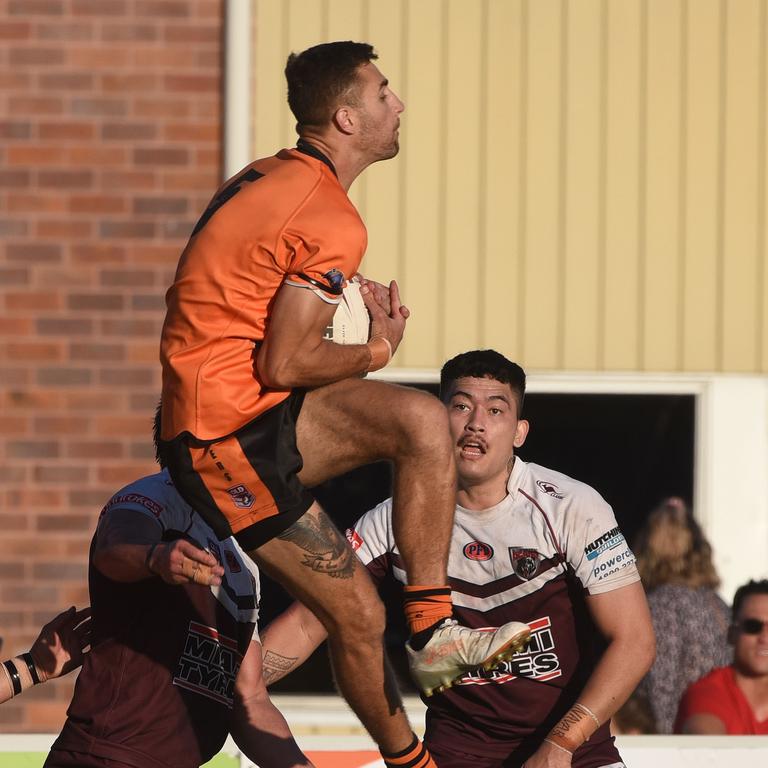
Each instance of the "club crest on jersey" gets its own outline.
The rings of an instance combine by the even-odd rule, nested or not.
[[[345,279],[343,272],[335,268],[334,268],[323,274],[322,277],[326,279],[329,285],[334,292],[336,291],[341,292],[344,285]]]
[[[555,498],[559,499],[563,499],[564,495],[556,485],[550,482],[541,480],[537,480],[536,485],[545,493]]]
[[[540,553],[534,549],[518,547],[509,547],[509,553],[512,567],[516,575],[523,580],[529,580],[537,574],[541,557]]]
[[[248,509],[252,507],[256,499],[246,486],[240,484],[227,489],[227,493],[231,496],[236,507],[244,509]]]
[[[491,559],[494,553],[493,548],[488,544],[478,541],[473,541],[466,544],[463,549],[463,553],[466,558],[475,561],[486,561]]]

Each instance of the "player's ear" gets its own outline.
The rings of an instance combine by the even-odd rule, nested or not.
[[[349,135],[354,133],[356,125],[355,116],[352,110],[349,106],[340,106],[334,113],[332,120],[337,129],[343,133]]]
[[[518,421],[514,440],[513,444],[515,448],[521,447],[524,443],[527,437],[529,429],[529,422],[525,420]]]

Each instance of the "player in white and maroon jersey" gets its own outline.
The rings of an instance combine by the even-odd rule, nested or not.
[[[456,616],[469,627],[496,627],[511,620],[529,623],[533,636],[527,649],[488,673],[468,674],[449,690],[428,698],[426,744],[440,768],[480,768],[566,766],[581,768],[616,768],[623,765],[609,732],[608,721],[651,665],[655,644],[647,605],[632,554],[607,503],[594,489],[561,473],[516,458],[513,453],[526,439],[529,424],[520,418],[525,388],[524,370],[492,350],[461,354],[443,366],[440,394],[447,406],[456,453],[459,487],[448,570]],[[406,577],[392,531],[391,499],[365,514],[347,536],[376,582],[391,577],[404,584]],[[289,637],[309,636],[314,645],[323,638],[322,630],[306,609],[296,603],[263,632],[266,679],[273,682],[306,657],[308,649],[289,644]],[[292,622],[303,624],[301,633]]]
[[[218,753],[230,731],[243,752],[263,767],[312,766],[298,748],[283,717],[268,698],[262,676],[261,649],[257,627],[259,591],[259,572],[232,537],[218,542],[211,528],[180,498],[166,470],[134,482],[115,494],[102,510],[89,555],[89,585],[92,609],[91,647],[78,678],[66,722],[47,759],[45,768],[197,768]]]

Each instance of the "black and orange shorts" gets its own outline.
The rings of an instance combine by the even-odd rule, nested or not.
[[[171,477],[181,496],[212,528],[220,540],[233,535],[244,550],[251,551],[282,533],[308,510],[315,499],[296,477],[304,465],[296,443],[296,423],[304,398],[304,391],[293,391],[289,397],[227,437],[214,441],[200,441],[187,434],[162,444]]]

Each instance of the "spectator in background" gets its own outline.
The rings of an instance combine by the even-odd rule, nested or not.
[[[637,689],[650,702],[658,734],[672,733],[677,707],[683,693],[689,685],[717,667],[729,663],[727,636],[729,621],[729,609],[715,591],[720,582],[712,561],[712,551],[690,509],[680,497],[669,497],[652,511],[635,544],[637,566],[647,593],[657,642],[656,661]]]
[[[692,685],[686,692],[681,702],[675,726],[675,733],[693,734],[768,735],[768,580],[749,582],[738,589],[734,598],[733,619],[728,638],[734,649],[733,663],[728,666],[716,669]]]

